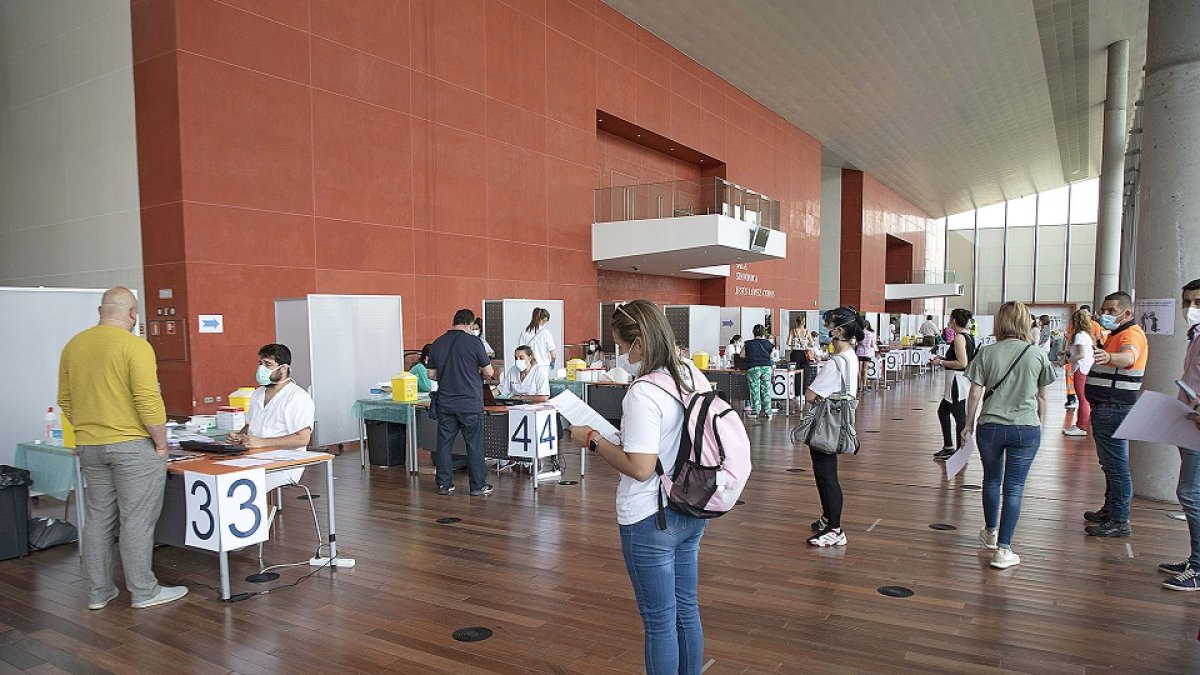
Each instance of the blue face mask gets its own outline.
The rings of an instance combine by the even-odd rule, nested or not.
[[[271,376],[278,367],[276,369],[272,369],[260,364],[256,371],[256,381],[259,385],[264,386],[272,384]]]
[[[1119,323],[1116,317],[1108,314],[1102,314],[1098,316],[1098,321],[1105,330],[1112,330],[1118,327]]]

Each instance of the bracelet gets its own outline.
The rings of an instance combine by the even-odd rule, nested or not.
[[[598,433],[595,429],[589,431],[586,438],[586,444],[587,448],[591,451],[596,451],[598,446],[596,442],[593,437]]]

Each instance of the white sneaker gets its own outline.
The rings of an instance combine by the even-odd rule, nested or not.
[[[1009,548],[998,548],[990,564],[992,568],[1001,569],[1005,569],[1020,564],[1020,557]]]
[[[828,529],[823,532],[808,538],[807,542],[811,545],[822,547],[845,546],[847,542],[847,538],[844,532],[841,530]]]
[[[980,529],[978,537],[986,549],[993,550],[997,550],[998,547],[997,542],[998,534],[996,530],[990,530],[985,527]]]
[[[161,586],[159,591],[155,596],[148,600],[140,602],[136,602],[132,604],[132,608],[147,608],[172,602],[185,596],[188,592],[188,588],[184,586]]]
[[[1071,410],[1079,408],[1078,407],[1078,403],[1076,402],[1070,402],[1065,405],[1065,409]]]
[[[89,610],[100,610],[105,608],[109,602],[117,597],[120,590],[114,587],[106,599],[96,602],[91,602],[87,605]]]
[[[1062,433],[1067,436],[1081,437],[1085,437],[1088,435],[1086,431],[1076,426],[1071,426],[1071,427],[1063,429]]]

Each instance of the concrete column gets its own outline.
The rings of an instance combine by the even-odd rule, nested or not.
[[[1121,40],[1108,45],[1106,97],[1104,107],[1101,173],[1099,179],[1098,221],[1096,238],[1095,295],[1097,308],[1104,296],[1118,290],[1121,240],[1122,195],[1124,176],[1124,157],[1126,142],[1126,112],[1129,71],[1128,62],[1129,44],[1127,40]]]
[[[1200,4],[1192,0],[1151,0],[1149,7],[1141,166],[1140,215],[1137,242],[1136,290],[1138,299],[1171,298],[1178,304],[1182,285],[1200,276],[1200,195],[1195,187],[1200,179],[1200,40]],[[1173,502],[1180,461],[1176,448],[1139,442],[1131,444],[1130,459],[1136,496]],[[1144,388],[1174,395],[1177,390],[1173,382],[1181,372],[1186,340],[1182,316],[1177,308],[1174,336],[1149,337],[1149,359]]]

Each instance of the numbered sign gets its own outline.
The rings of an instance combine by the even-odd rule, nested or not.
[[[527,458],[553,456],[558,453],[558,412],[551,406],[515,406],[509,408],[509,428],[508,455],[512,457]]]
[[[883,359],[876,357],[871,359],[867,364],[866,371],[866,378],[869,380],[877,380],[882,377],[883,369]]]
[[[773,369],[771,379],[771,398],[774,400],[783,400],[795,397],[795,378],[796,370],[780,369]]]
[[[889,372],[896,372],[901,370],[904,360],[904,353],[908,350],[893,350],[884,355],[884,361],[885,370]]]
[[[266,540],[269,532],[266,504],[265,470],[260,468],[219,475],[190,472],[184,474],[187,514],[186,545],[212,551],[228,551]]]

